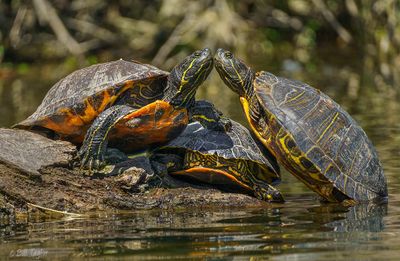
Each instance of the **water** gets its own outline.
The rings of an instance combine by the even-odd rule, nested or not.
[[[207,257],[216,259],[223,258],[231,259],[268,258],[274,260],[336,260],[340,259],[359,260],[374,260],[391,259],[396,260],[400,253],[400,179],[398,174],[400,169],[400,106],[395,96],[385,91],[374,91],[372,82],[362,82],[356,96],[350,88],[346,76],[340,77],[330,68],[320,68],[323,73],[312,75],[282,71],[293,78],[301,79],[318,86],[346,108],[364,128],[378,150],[388,181],[390,195],[388,204],[378,205],[370,203],[347,208],[333,204],[327,205],[321,204],[314,195],[288,173],[283,172],[283,181],[279,188],[286,196],[287,203],[263,209],[188,209],[176,211],[163,211],[159,210],[111,213],[93,213],[88,217],[56,219],[32,219],[18,218],[16,224],[4,224],[0,222],[0,260],[14,257],[23,259],[68,260],[72,258],[91,258],[96,260],[141,258],[146,259],[203,259]],[[44,66],[28,74],[6,77],[0,80],[0,107],[2,114],[0,121],[0,126],[9,126],[30,114],[40,102],[48,87],[61,76],[44,77],[48,68]],[[199,96],[211,99],[228,115],[239,121],[244,122],[238,100],[217,78],[215,73],[208,83],[209,87],[200,90]]]
[[[196,210],[190,209],[183,211],[172,212],[154,211],[112,214],[100,213],[89,218],[59,220],[25,223],[4,229],[0,251],[0,258],[14,257],[45,258],[52,260],[56,258],[67,260],[72,257],[97,257],[98,259],[118,257],[127,259],[133,256],[151,259],[216,257],[229,257],[234,258],[271,256],[277,260],[310,260],[310,258],[332,260],[350,256],[354,259],[379,259],[383,256],[395,256],[400,246],[398,213],[399,201],[392,200],[389,206],[371,204],[361,205],[347,209],[336,205],[322,206],[310,196],[289,196],[287,204],[266,209]]]

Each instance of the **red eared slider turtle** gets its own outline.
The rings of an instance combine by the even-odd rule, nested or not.
[[[253,139],[247,129],[238,123],[231,120],[231,129],[224,131],[211,129],[202,127],[202,125],[197,122],[190,123],[179,137],[173,140],[156,150],[155,157],[159,160],[162,155],[166,155],[164,161],[168,166],[168,172],[172,175],[178,177],[184,177],[215,185],[225,190],[231,191],[248,193],[266,201],[283,202],[283,198],[280,192],[272,186],[280,182],[279,168],[273,156],[266,150],[258,145]]]
[[[363,130],[339,105],[326,95],[304,83],[279,77],[267,72],[262,71],[256,73],[243,62],[233,56],[231,52],[219,49],[215,57],[215,66],[223,81],[235,92],[239,94],[242,105],[248,121],[254,133],[263,144],[271,151],[282,165],[311,189],[330,202],[355,201],[366,201],[387,196],[387,185],[380,161],[372,144]]]
[[[96,65],[76,71],[52,87],[35,113],[15,127],[28,129],[43,128],[51,130],[62,138],[79,144],[84,139],[79,155],[82,160],[82,167],[92,169],[98,169],[102,166],[104,154],[107,146],[108,137],[124,151],[134,151],[169,141],[179,135],[188,122],[196,91],[212,69],[212,58],[211,51],[207,48],[196,52],[186,58],[172,70],[170,74],[151,66],[133,62],[119,61]]]
[[[140,108],[150,103],[162,98],[164,88],[166,87],[168,79],[168,73],[150,65],[143,64],[136,62],[131,62],[120,59],[116,61],[93,65],[89,67],[78,70],[72,73],[59,81],[48,91],[41,104],[33,114],[13,127],[32,130],[45,130],[54,134],[61,139],[70,141],[76,144],[80,144],[83,140],[87,130],[98,115],[111,106],[116,105],[127,104],[134,108]]]

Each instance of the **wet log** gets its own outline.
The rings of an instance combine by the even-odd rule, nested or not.
[[[29,212],[30,209],[35,208],[63,213],[84,213],[90,211],[119,210],[123,209],[132,210],[136,209],[202,207],[261,207],[270,205],[247,195],[222,192],[213,188],[184,182],[167,175],[162,180],[163,187],[153,187],[141,193],[131,187],[143,173],[151,174],[152,170],[138,163],[146,163],[146,157],[136,159],[135,165],[119,175],[106,175],[86,176],[81,173],[78,168],[73,168],[73,163],[77,148],[71,143],[64,141],[55,141],[34,133],[22,130],[6,129],[0,129],[0,213],[7,214],[18,212]],[[125,164],[132,164],[128,160]]]

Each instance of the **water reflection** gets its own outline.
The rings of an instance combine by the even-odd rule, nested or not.
[[[139,256],[150,258],[160,256],[170,257],[239,256],[263,255],[267,254],[280,255],[300,252],[343,251],[374,241],[377,245],[381,237],[379,233],[385,229],[384,219],[387,214],[387,205],[366,204],[348,208],[332,204],[322,206],[313,200],[303,199],[293,199],[283,206],[264,209],[232,210],[217,210],[153,211],[129,213],[100,213],[89,217],[77,219],[52,220],[37,223],[33,222],[13,225],[12,229],[2,226],[3,238],[0,247],[0,257],[5,258],[12,256],[56,258],[76,256]],[[14,232],[10,234],[4,233],[7,229]],[[386,225],[393,224],[389,219]]]
[[[384,227],[383,217],[387,215],[387,204],[382,204],[367,203],[359,205],[350,208],[344,212],[342,219],[327,223],[324,225],[333,229],[334,232],[378,232],[383,231]],[[329,213],[331,211],[330,207],[326,207],[329,209],[322,207],[319,210],[325,211]],[[314,208],[309,211],[314,212],[317,210]],[[322,212],[317,211],[318,214]]]

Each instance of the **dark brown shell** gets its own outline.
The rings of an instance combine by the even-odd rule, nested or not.
[[[25,120],[13,126],[18,128],[29,129],[35,126],[44,127],[65,135],[75,134],[82,131],[82,126],[90,124],[97,115],[115,102],[122,93],[129,89],[139,85],[149,85],[154,79],[167,80],[168,72],[163,71],[153,66],[136,62],[132,62],[120,60],[94,65],[75,71],[59,81],[49,90],[42,102],[35,112]],[[150,88],[156,88],[155,92],[162,93],[163,84],[153,84]]]
[[[312,181],[312,172],[316,171],[331,184],[337,189],[347,196],[358,201],[370,200],[376,197],[387,197],[387,185],[383,170],[376,151],[366,134],[353,118],[335,102],[331,98],[307,84],[275,76],[267,72],[259,72],[254,82],[254,88],[259,102],[265,111],[272,116],[269,119],[273,138],[278,143],[286,137],[291,144],[284,145],[282,151],[274,153],[285,155],[283,150],[292,151],[288,156],[280,157],[281,163],[287,166],[294,165],[294,161],[287,161],[291,158],[296,157],[294,151],[298,151],[298,158],[302,165],[303,173],[297,175],[304,177],[309,174],[309,184],[311,188],[316,180]],[[279,146],[274,146],[277,151]],[[311,170],[308,174],[305,170]]]

